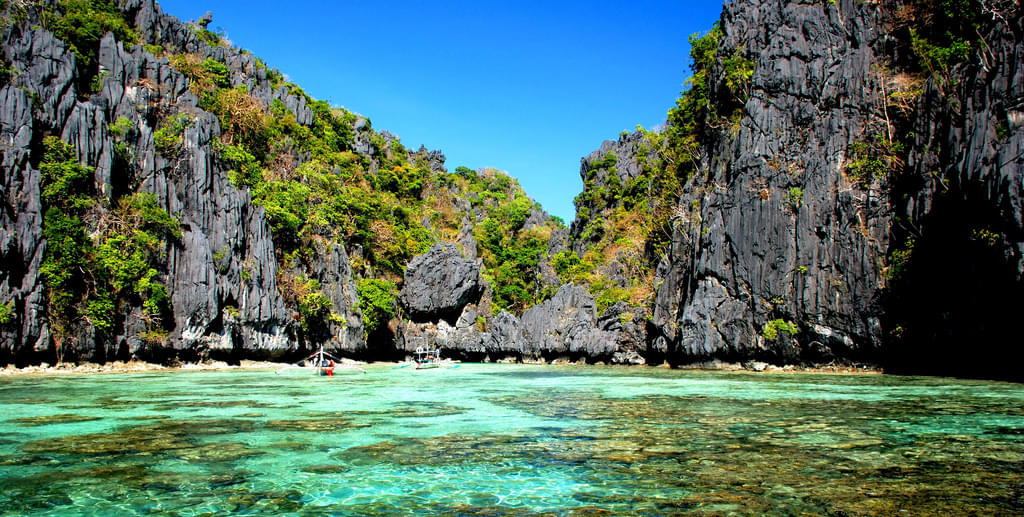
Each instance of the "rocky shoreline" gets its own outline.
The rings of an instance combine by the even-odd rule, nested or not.
[[[242,361],[237,365],[231,365],[222,361],[215,361],[199,363],[185,363],[178,365],[164,365],[141,361],[132,361],[126,362],[117,361],[105,364],[89,363],[64,363],[56,365],[42,364],[23,367],[8,365],[0,370],[0,376],[10,375],[69,374],[137,373],[142,373],[160,371],[201,371],[224,370],[249,370],[272,369],[284,367],[289,365],[281,363],[258,361]]]
[[[23,367],[8,365],[0,369],[0,376],[96,374],[125,373],[140,373],[182,371],[270,370],[274,370],[291,365],[277,362],[243,360],[235,366],[219,360],[196,363],[184,363],[176,365],[164,365],[141,361],[117,361],[105,364],[89,363],[64,363],[56,365],[43,364]],[[732,363],[717,361],[711,361],[673,367],[667,364],[657,365],[613,365],[622,367],[641,368],[647,367],[699,371],[716,371],[770,373],[822,373],[845,374],[885,374],[884,370],[870,365],[826,365],[810,366],[788,365],[779,366],[760,362]],[[565,360],[556,360],[551,362],[537,361],[528,361],[521,363],[528,365],[576,366],[608,366],[603,363],[590,364]],[[367,365],[366,362],[346,360],[345,364]],[[373,362],[368,364],[402,364],[400,363]]]

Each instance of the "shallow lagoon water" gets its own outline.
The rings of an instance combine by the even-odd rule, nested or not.
[[[239,371],[8,377],[0,382],[0,513],[16,515],[534,515],[937,515],[1024,515],[1024,386],[1006,383],[871,375],[758,374],[631,368],[462,364],[458,368],[418,371],[373,364],[366,374],[344,370],[332,378],[314,377],[303,371]]]

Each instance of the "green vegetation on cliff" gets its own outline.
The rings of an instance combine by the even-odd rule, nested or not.
[[[99,42],[106,33],[110,32],[127,45],[138,42],[138,36],[125,19],[114,0],[60,0],[53,11],[44,11],[42,21],[45,28],[70,45],[70,50],[76,55],[78,62],[80,91],[99,91],[96,81],[99,76],[98,61]]]
[[[216,117],[220,130],[211,143],[215,164],[265,212],[276,254],[276,284],[300,339],[329,339],[349,323],[331,300],[338,288],[321,284],[315,270],[338,244],[347,251],[368,333],[388,328],[391,318],[404,316],[395,304],[407,262],[439,241],[458,242],[466,255],[478,257],[490,286],[481,302],[483,310],[521,312],[553,293],[541,277],[552,234],[564,231],[564,224],[546,215],[507,174],[495,170],[445,169],[442,155],[422,149],[413,152],[389,133],[375,131],[366,118],[314,98],[257,59],[238,59],[246,54],[209,29],[210,17],[155,32],[135,28],[136,18],[114,0],[57,0],[53,2],[0,3],[5,25],[39,19],[39,26],[54,33],[76,57],[76,90],[81,100],[101,92],[100,43],[108,32],[130,51],[140,45],[186,77],[200,109]],[[181,234],[173,217],[161,210],[152,194],[125,194],[139,185],[113,185],[114,194],[97,191],[93,169],[77,162],[83,150],[49,137],[39,157],[43,174],[44,235],[49,244],[42,269],[56,341],[80,336],[83,328],[118,334],[132,306],[139,306],[154,335],[167,335],[162,319],[169,315],[168,293],[160,278],[165,271],[168,252]],[[134,85],[153,93],[142,119],[121,115],[106,124],[117,160],[111,173],[134,183],[148,133],[158,157],[157,167],[178,167],[210,129],[204,114],[152,88],[151,80]],[[228,247],[211,252],[219,275],[235,271]],[[243,263],[237,270],[245,282],[252,278],[253,269]],[[237,300],[222,301],[228,314],[238,314]],[[1,76],[18,75],[4,64]]]
[[[474,227],[474,235],[485,267],[484,274],[491,284],[493,291],[493,311],[507,310],[518,314],[552,293],[544,291],[540,279],[539,264],[546,252],[548,242],[557,223],[549,220],[544,226],[525,227],[532,210],[539,210],[539,206],[527,197],[516,181],[505,174],[494,170],[473,171],[463,170],[455,179],[455,185],[469,193],[474,207],[481,207],[487,215]]]
[[[363,315],[363,323],[368,333],[373,333],[384,328],[394,315],[395,310],[396,288],[393,283],[379,279],[367,278],[359,281],[357,285],[359,297],[359,306]]]
[[[626,302],[635,307],[649,307],[655,294],[654,269],[666,253],[676,227],[697,228],[701,222],[699,201],[690,206],[679,207],[684,186],[697,179],[704,156],[704,145],[709,132],[726,127],[737,127],[754,68],[741,46],[722,59],[718,55],[722,32],[716,25],[710,32],[690,36],[692,77],[686,81],[687,87],[668,114],[666,127],[658,132],[639,128],[636,135],[623,135],[618,144],[629,146],[629,156],[636,161],[641,174],[624,178],[620,173],[617,156],[611,150],[598,159],[587,162],[583,171],[584,190],[576,198],[577,215],[573,237],[583,244],[583,256],[571,251],[563,252],[554,258],[553,266],[563,281],[585,284],[596,298],[600,312],[618,302]],[[713,101],[717,79],[729,94],[725,102]]]
[[[290,94],[300,97],[312,111],[312,123],[304,126],[279,98],[265,106],[243,86],[231,87],[231,70],[223,63],[194,54],[169,51],[169,60],[174,67],[190,78],[190,87],[204,109],[216,115],[223,132],[215,146],[233,184],[251,191],[254,202],[263,207],[271,226],[282,272],[293,270],[293,266],[318,255],[329,243],[341,243],[353,251],[352,264],[363,293],[390,291],[389,296],[375,294],[363,300],[368,332],[381,328],[396,311],[383,309],[383,302],[393,303],[407,262],[437,241],[456,241],[468,220],[479,248],[466,252],[479,253],[484,263],[484,275],[492,282],[492,309],[520,312],[549,294],[539,285],[539,270],[552,230],[561,225],[550,217],[541,226],[523,227],[532,210],[540,210],[510,176],[492,169],[478,172],[462,167],[452,174],[432,163],[428,151],[409,152],[393,135],[372,131],[368,121],[348,111],[311,98],[296,85],[283,82],[278,74],[268,73],[274,87],[284,86]],[[180,124],[166,121],[167,135],[158,142],[158,148],[173,148]],[[280,285],[297,285],[290,273],[285,273]],[[318,316],[300,311],[305,325]]]
[[[119,199],[110,206],[104,206],[92,189],[93,169],[78,163],[74,147],[54,137],[47,137],[43,142],[45,150],[40,166],[44,214],[43,233],[47,240],[47,248],[40,271],[47,288],[51,326],[58,344],[71,337],[86,321],[98,332],[108,332],[118,322],[114,319],[122,303],[141,303],[150,329],[159,329],[169,302],[166,289],[158,280],[168,241],[181,237],[178,221],[159,206],[152,193],[136,193]]]
[[[899,29],[907,31],[913,56],[917,59],[916,65],[929,74],[939,74],[948,79],[950,67],[967,60],[972,50],[984,45],[979,29],[983,24],[983,19],[996,16],[995,6],[986,6],[977,0],[913,0],[904,3],[896,13],[895,25]],[[916,63],[906,63],[907,68],[913,68]]]

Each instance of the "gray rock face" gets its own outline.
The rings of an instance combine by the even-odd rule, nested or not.
[[[907,367],[947,361],[947,369],[924,367],[918,371],[964,372],[962,347],[965,342],[1008,343],[1017,338],[1006,322],[1015,320],[1004,301],[1024,297],[1024,266],[1021,140],[1023,83],[1017,65],[1024,56],[1020,10],[1012,1],[993,1],[979,23],[986,49],[948,71],[946,79],[930,81],[902,123],[890,96],[908,78],[881,71],[911,49],[894,25],[898,4],[843,1],[824,3],[750,0],[725,4],[716,63],[710,68],[712,103],[732,104],[721,57],[739,52],[755,64],[738,125],[731,128],[706,128],[698,154],[698,171],[681,189],[668,250],[656,269],[657,292],[646,334],[646,356],[664,355],[674,363],[760,360],[777,363],[864,361]],[[636,177],[645,151],[635,133],[607,143],[583,160],[581,175],[597,189]],[[906,165],[885,177],[853,178],[848,172],[853,144],[904,138]],[[583,195],[579,213],[592,218],[618,205]],[[579,222],[573,224],[570,247],[581,254],[592,240]],[[796,324],[797,334],[765,331],[779,322]],[[1015,355],[1004,346],[991,345],[981,357]],[[608,263],[602,273],[616,280]]]
[[[521,323],[525,339],[524,353],[540,356],[560,355],[601,359],[609,357],[616,351],[617,335],[598,328],[594,298],[581,287],[566,283],[551,299],[529,309],[522,315]]]
[[[44,30],[17,26],[3,32],[3,58],[16,72],[0,92],[0,129],[3,158],[0,185],[3,195],[0,217],[0,302],[8,316],[8,321],[0,325],[0,357],[6,361],[17,360],[24,361],[48,352],[53,356],[46,311],[45,288],[39,269],[45,253],[46,243],[42,236],[42,208],[40,200],[40,172],[32,167],[32,149],[37,133],[44,130],[58,133],[76,106],[75,83],[75,59],[67,50],[66,45]]]
[[[166,346],[179,349],[228,354],[260,350],[262,355],[278,356],[296,347],[288,337],[289,317],[277,288],[274,246],[262,209],[252,205],[248,194],[235,189],[212,154],[212,140],[221,132],[216,118],[197,109],[197,99],[188,91],[186,78],[169,67],[165,59],[156,59],[138,46],[130,54],[109,35],[101,42],[100,67],[107,72],[102,92],[90,99],[90,104],[104,110],[92,127],[81,123],[78,137],[68,133],[65,139],[78,143],[78,149],[89,149],[87,129],[105,133],[103,125],[123,116],[135,122],[140,131],[134,147],[131,180],[127,185],[112,186],[114,190],[137,190],[153,192],[169,213],[176,214],[182,225],[183,239],[169,250],[167,280],[175,321],[175,330]],[[183,136],[183,150],[178,156],[166,157],[155,151],[152,129],[143,122],[160,109],[194,114]],[[102,185],[110,158],[97,157],[97,179]],[[123,337],[131,354],[143,347],[134,334]],[[233,321],[233,330],[226,322]]]
[[[643,162],[655,160],[655,150],[649,145],[644,143],[643,135],[639,132],[622,134],[618,140],[605,140],[598,149],[581,159],[580,173],[585,185],[585,189],[608,189],[613,183],[620,188],[643,174]],[[622,204],[622,200],[611,197],[596,199],[581,196],[577,198],[577,219],[570,225],[569,240],[570,248],[580,256],[584,255],[587,246],[590,242],[599,240],[600,235],[584,236],[585,223],[605,211],[613,210]]]
[[[637,328],[630,322],[623,324],[619,315],[628,311],[624,306],[610,311],[610,316],[597,320],[594,299],[584,288],[569,284],[561,287],[552,298],[527,310],[520,319],[505,311],[487,319],[478,313],[474,305],[467,306],[457,320],[451,324],[443,320],[433,323],[403,322],[398,330],[398,350],[408,353],[419,347],[438,347],[447,355],[477,361],[526,361],[575,360],[600,361],[628,364],[642,364],[646,361],[642,355],[642,340],[637,340]]]
[[[1024,296],[1024,130],[1024,73],[1024,19],[1019,2],[996,0],[986,4],[977,35],[985,42],[970,60],[948,71],[948,76],[929,81],[915,109],[917,114],[911,122],[905,175],[894,189],[893,248],[910,256],[905,261],[888,264],[895,271],[885,303],[887,311],[882,323],[897,344],[886,355],[892,370],[946,374],[993,376],[1024,380],[1019,364],[1024,355],[1020,347],[1019,302]]]
[[[477,313],[473,305],[466,307],[463,313],[453,325],[444,320],[433,323],[417,323],[409,321],[401,322],[399,326],[396,338],[396,349],[400,355],[404,353],[408,358],[417,348],[438,348],[443,350],[447,356],[454,355],[461,358],[471,358],[475,360],[486,359],[493,350],[488,349],[486,342],[481,339],[483,335],[476,321]]]
[[[580,287],[562,285],[555,296],[517,316],[505,313],[492,316],[477,260],[473,226],[483,220],[488,201],[456,199],[463,226],[451,245],[438,245],[409,264],[399,300],[411,320],[396,325],[396,351],[436,345],[469,359],[570,359],[627,363],[728,361],[781,363],[871,361],[911,368],[925,356],[958,372],[964,343],[983,343],[971,357],[1008,357],[1004,344],[1016,342],[1016,305],[1004,301],[1024,298],[1024,74],[1024,26],[1018,5],[1009,0],[985,2],[991,13],[979,25],[980,44],[967,62],[951,67],[942,81],[929,81],[903,124],[892,121],[886,104],[895,82],[879,70],[910,51],[893,26],[896,2],[743,0],[725,4],[717,62],[710,69],[712,101],[724,106],[741,103],[738,119],[703,128],[695,174],[684,182],[664,239],[671,240],[663,256],[646,250],[642,264],[657,263],[653,306],[637,308],[618,303],[597,316],[595,300]],[[45,252],[37,152],[42,135],[56,135],[75,146],[80,161],[93,167],[101,206],[136,192],[149,192],[181,223],[182,237],[167,244],[156,280],[166,285],[171,304],[165,339],[142,339],[151,322],[139,306],[120,307],[114,329],[104,334],[82,321],[62,348],[64,355],[96,360],[123,358],[280,357],[323,341],[335,352],[353,356],[386,355],[366,345],[348,254],[342,245],[330,244],[280,270],[264,211],[229,181],[212,145],[221,132],[216,117],[200,109],[185,77],[141,45],[127,49],[108,34],[99,45],[101,91],[94,94],[75,90],[81,72],[67,46],[29,17],[2,32],[2,57],[16,72],[0,89],[0,315],[0,363],[50,359],[55,351],[39,269]],[[120,3],[145,43],[220,61],[228,67],[231,81],[268,107],[278,101],[304,126],[314,122],[314,106],[305,95],[271,80],[272,74],[250,54],[201,41],[192,27],[160,12],[153,0],[125,0]],[[571,232],[552,232],[546,255],[569,249],[582,256],[602,235],[601,214],[619,208],[623,200],[608,192],[643,175],[656,151],[637,132],[609,141],[581,161],[586,189],[605,189],[602,196],[582,196]],[[279,274],[317,279],[336,316],[317,331],[299,328],[278,287]],[[848,174],[852,145],[891,137],[909,132],[899,174],[858,180]],[[350,149],[367,157],[405,151],[384,132],[376,139],[366,119],[355,121]],[[180,151],[166,157],[156,150],[153,135],[169,115],[189,116]],[[738,52],[755,63],[743,97],[729,92],[723,58]],[[604,278],[623,290],[631,285],[637,258],[615,255],[598,267]],[[408,156],[431,171],[444,171],[444,155],[422,149]],[[555,288],[561,280],[543,259],[539,270],[543,289]],[[127,135],[113,135],[108,126],[124,117],[134,129]],[[524,226],[542,225],[547,216],[533,209]],[[778,322],[797,326],[796,334],[768,332]],[[288,156],[297,164],[310,158],[297,149]],[[376,173],[377,162],[369,158],[367,172]]]
[[[427,150],[422,144],[416,152],[410,151],[409,156],[410,161],[414,163],[421,161],[430,171],[435,173],[445,171],[445,165],[446,157],[440,150]]]
[[[498,360],[501,356],[521,358],[524,353],[529,351],[529,346],[523,333],[522,325],[519,319],[506,311],[502,312],[488,320],[487,331],[480,334],[479,341],[483,350]]]
[[[352,274],[349,258],[343,246],[334,243],[323,257],[319,255],[310,262],[303,274],[318,281],[321,286],[321,292],[327,296],[331,303],[332,309],[343,321],[330,323],[327,332],[330,337],[328,349],[333,353],[351,356],[360,356],[365,354],[367,350],[362,323],[362,315],[357,306],[359,301],[356,287]]]
[[[885,284],[880,263],[889,246],[890,209],[881,185],[857,186],[843,174],[844,156],[851,144],[869,138],[881,88],[875,65],[885,44],[885,22],[878,6],[848,2],[825,4],[750,0],[726,4],[721,23],[723,35],[716,55],[727,56],[740,49],[755,63],[748,96],[737,131],[711,131],[700,151],[699,172],[684,185],[674,219],[672,241],[655,274],[657,288],[650,326],[631,325],[629,342],[636,354],[679,362],[698,362],[711,359],[742,360],[758,358],[775,362],[800,362],[822,357],[821,348],[837,345],[836,355],[852,359],[872,356],[881,345],[879,296]],[[654,157],[638,132],[606,143],[582,161],[581,174],[597,187],[626,183],[643,174],[643,166]],[[771,321],[799,322],[800,337],[763,338],[762,329]],[[625,287],[629,280],[616,259],[604,264],[602,274]],[[589,243],[581,225],[573,224],[570,247],[581,254]],[[592,215],[616,207],[593,202],[580,208]],[[725,81],[720,59],[710,72],[713,81]],[[825,336],[845,335],[842,347]],[[711,90],[713,95],[730,95],[725,87]]]
[[[26,92],[7,84],[0,91],[0,149],[4,174],[0,174],[0,269],[0,304],[4,305],[11,321],[0,324],[0,358],[10,358],[21,348],[33,349],[47,347],[48,331],[46,326],[43,285],[38,273],[46,246],[42,239],[42,216],[39,198],[40,188],[40,172],[31,167],[30,160],[33,125],[31,101]]]
[[[465,306],[478,300],[483,288],[479,265],[460,256],[455,246],[451,244],[441,243],[433,245],[428,253],[415,257],[407,266],[403,287],[399,293],[399,301],[414,321],[421,322],[445,320],[453,325]]]
[[[101,40],[98,56],[102,80],[101,90],[83,101],[76,89],[77,63],[65,44],[43,29],[28,30],[21,23],[3,32],[3,59],[18,72],[0,92],[0,129],[2,133],[4,210],[0,210],[0,303],[13,309],[11,321],[0,325],[0,361],[31,361],[35,354],[51,358],[53,350],[45,312],[45,290],[38,272],[46,245],[42,237],[38,171],[31,168],[33,143],[44,130],[74,145],[82,162],[95,168],[96,189],[109,204],[132,192],[152,192],[165,210],[181,222],[182,237],[169,244],[157,280],[166,286],[171,306],[168,336],[157,341],[143,339],[149,318],[137,307],[125,307],[111,335],[100,335],[85,322],[62,347],[63,357],[102,361],[133,356],[147,359],[222,357],[280,357],[297,349],[292,319],[277,287],[277,263],[270,231],[262,209],[231,184],[211,145],[220,132],[216,117],[200,110],[184,76],[140,46],[127,50],[109,34]],[[312,123],[312,114],[303,96],[290,93],[287,88],[272,89],[265,72],[250,55],[224,47],[213,48],[197,39],[193,30],[173,17],[163,15],[151,0],[128,0],[122,4],[146,42],[221,60],[230,67],[234,84],[246,84],[257,98],[268,104],[279,98],[302,125]],[[331,249],[313,271],[345,324],[328,330],[337,340],[336,349],[356,353],[365,349],[356,293],[344,248]],[[180,151],[166,157],[156,151],[153,136],[162,119],[179,113],[189,116]],[[124,117],[135,127],[117,142],[124,150],[119,157],[109,125]]]
[[[597,321],[597,328],[615,336],[615,351],[609,361],[614,364],[645,364],[652,363],[656,364],[664,361],[664,354],[649,348],[646,341],[645,313],[642,309],[632,308],[624,302],[618,302],[606,310]]]
[[[895,82],[878,71],[893,41],[887,36],[893,5],[840,2],[836,5],[747,1],[727,4],[723,17],[720,56],[744,45],[756,63],[741,125],[735,137],[720,137],[709,143],[708,181],[700,185],[704,190],[685,193],[682,203],[700,202],[701,223],[677,229],[653,319],[681,361],[711,357],[791,362],[839,359],[892,363],[894,354],[919,365],[946,361],[949,371],[966,371],[960,349],[965,341],[1005,342],[1015,339],[1004,323],[1013,319],[998,300],[1020,298],[1020,218],[1020,133],[1009,116],[1023,89],[1014,65],[1021,60],[1020,17],[1012,3],[992,4],[1010,19],[1010,26],[994,17],[983,36],[991,52],[950,71],[957,88],[941,91],[933,81],[914,109],[905,175],[855,182],[846,172],[851,144],[884,138],[890,127],[883,108]],[[910,278],[893,277],[892,250],[904,249],[910,236],[916,241],[914,257],[905,267]],[[777,318],[799,324],[798,335],[765,339],[762,330]],[[966,282],[935,283],[947,273],[983,269]],[[969,236],[990,229],[990,253]],[[901,343],[898,332],[904,327],[923,331]],[[799,204],[789,200],[792,189],[800,189]],[[906,355],[907,343],[923,343]]]
[[[875,53],[884,32],[876,6],[850,3],[831,5],[749,1],[727,5],[723,14],[721,56],[745,45],[756,66],[738,135],[716,139],[709,150],[709,193],[685,193],[683,203],[698,201],[701,219],[678,227],[670,258],[677,279],[663,284],[654,321],[675,338],[675,354],[685,360],[759,357],[777,362],[792,362],[799,354],[786,348],[781,341],[767,342],[759,334],[769,319],[812,323],[852,335],[865,355],[882,341],[873,322],[880,316],[875,301],[883,281],[878,261],[888,247],[887,203],[878,190],[857,188],[843,173],[844,154],[851,143],[868,138],[869,117],[880,89],[873,67],[881,58]],[[799,203],[792,200],[790,192],[799,192]]]

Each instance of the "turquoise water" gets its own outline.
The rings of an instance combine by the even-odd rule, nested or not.
[[[299,371],[241,371],[0,377],[0,513],[7,515],[514,515],[936,515],[1019,515],[1024,513],[1024,386],[1004,383],[869,375],[754,374],[634,368],[463,364],[459,368],[417,371],[373,364],[366,374],[344,370],[331,379]]]

